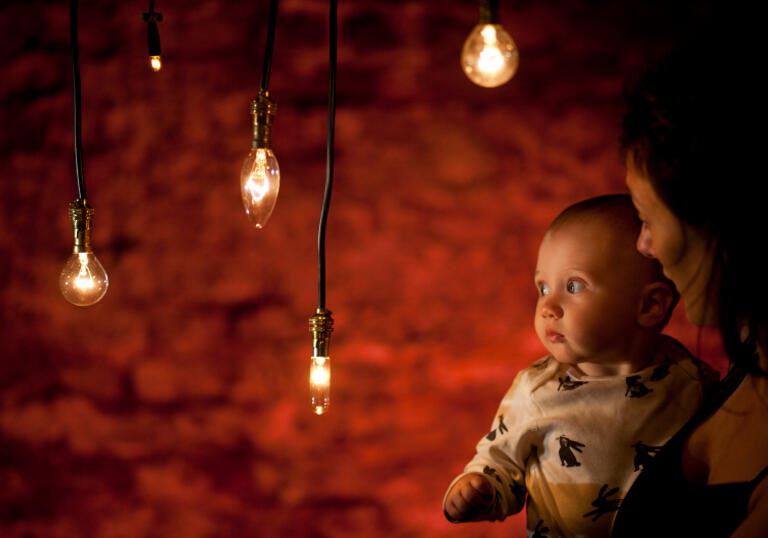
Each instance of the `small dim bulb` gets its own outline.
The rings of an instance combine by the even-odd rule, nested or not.
[[[102,265],[92,252],[74,252],[67,261],[60,275],[59,282],[60,289],[65,299],[72,304],[78,306],[90,306],[101,300],[107,291],[108,285],[108,277]]]
[[[317,356],[313,356],[310,371],[310,387],[311,405],[316,415],[323,415],[328,409],[330,402],[330,357]]]
[[[161,56],[159,55],[149,56],[150,61],[150,65],[153,71],[155,72],[159,72],[162,68],[162,63]]]
[[[518,68],[519,54],[516,46],[511,37],[500,24],[478,24],[473,29],[464,43],[461,55],[462,68],[469,79],[477,85],[490,88],[500,86],[512,78]]]
[[[244,209],[251,223],[258,229],[263,228],[273,212],[277,200],[280,184],[280,174],[278,162],[271,148],[252,148],[244,162],[241,173],[241,193]]]

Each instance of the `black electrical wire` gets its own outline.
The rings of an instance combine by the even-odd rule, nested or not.
[[[81,109],[81,87],[79,63],[78,20],[77,0],[70,0],[70,42],[72,54],[72,60],[74,91],[74,138],[75,166],[79,199],[86,199],[86,190],[83,169],[81,123],[82,118]]]
[[[326,273],[325,268],[325,231],[332,190],[333,174],[335,115],[336,79],[337,61],[337,0],[330,0],[329,78],[328,118],[327,131],[327,149],[326,180],[318,233],[319,280],[318,285],[318,310],[325,310]]]
[[[271,0],[270,5],[268,19],[268,24],[262,75],[261,89],[262,93],[266,93],[268,89],[273,53],[275,32],[278,6],[278,0]]]
[[[150,0],[148,12],[143,15],[143,19],[148,25],[147,29],[148,49],[150,57],[155,56],[161,56],[161,50],[159,32],[157,25],[157,23],[163,20],[162,14],[154,11],[155,0]]]
[[[479,17],[479,24],[499,24],[499,17],[498,13],[499,9],[499,0],[481,0],[479,7],[480,16]]]

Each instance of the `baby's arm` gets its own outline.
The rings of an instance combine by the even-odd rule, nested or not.
[[[538,411],[532,404],[530,396],[530,374],[528,369],[518,374],[502,401],[496,413],[496,417],[491,426],[491,431],[480,440],[476,447],[476,454],[464,468],[464,472],[451,483],[443,501],[443,511],[450,522],[482,521],[499,521],[523,509],[527,492],[525,484],[525,462],[531,447],[536,444]],[[534,373],[539,374],[542,370],[538,367]]]
[[[446,517],[452,522],[481,521],[494,519],[492,512],[494,497],[493,489],[487,478],[483,475],[478,473],[470,473],[460,478],[449,491],[444,502],[444,509]]]

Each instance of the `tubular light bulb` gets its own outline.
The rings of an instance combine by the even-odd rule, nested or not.
[[[331,312],[322,308],[318,308],[315,314],[309,319],[310,331],[313,336],[313,350],[309,377],[310,391],[310,402],[314,413],[321,416],[328,410],[330,403],[330,359],[329,352],[330,336],[333,329],[333,321]]]
[[[331,377],[330,370],[330,357],[319,356],[313,356],[310,371],[310,387],[311,405],[316,415],[320,415],[324,414],[328,408],[330,403],[330,381]]]
[[[60,289],[65,299],[72,304],[78,306],[90,306],[101,300],[106,293],[108,286],[108,277],[103,267],[93,252],[74,252],[67,261],[60,275],[59,282]]]
[[[517,70],[519,61],[519,54],[516,46],[511,37],[500,24],[478,24],[473,29],[464,43],[461,55],[462,68],[469,79],[475,84],[485,87],[497,87],[510,80]]]
[[[160,71],[162,67],[160,38],[157,23],[163,20],[162,13],[154,12],[153,7],[154,2],[150,2],[150,12],[143,14],[143,19],[147,24],[147,33],[149,57],[151,69],[155,72]]]
[[[280,174],[278,162],[271,148],[252,148],[244,162],[241,174],[241,193],[244,209],[251,223],[258,229],[263,228],[271,215],[275,207],[280,185]]]

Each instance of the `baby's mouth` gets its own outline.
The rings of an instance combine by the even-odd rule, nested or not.
[[[545,332],[546,338],[551,342],[556,343],[563,342],[565,339],[564,335],[548,328]]]

